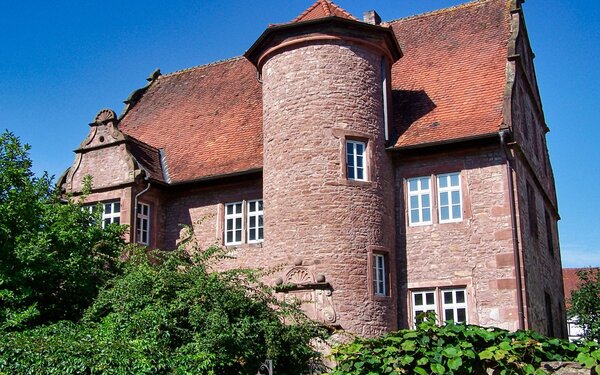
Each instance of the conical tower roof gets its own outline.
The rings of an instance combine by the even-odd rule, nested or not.
[[[301,14],[290,22],[294,23],[328,17],[337,17],[356,21],[360,21],[348,12],[332,2],[328,0],[317,0],[314,4],[307,9]]]

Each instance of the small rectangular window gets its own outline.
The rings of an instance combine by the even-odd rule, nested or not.
[[[448,321],[452,320],[456,323],[467,323],[467,312],[466,293],[465,289],[459,289],[445,290],[442,290],[442,303],[443,321]]]
[[[137,243],[148,246],[150,243],[150,205],[143,203],[138,203],[136,210],[137,213],[136,217],[137,239]]]
[[[435,290],[426,290],[424,291],[412,292],[412,319],[413,323],[417,324],[423,320],[423,315],[429,313],[434,313],[438,314],[437,307],[437,298]]]
[[[554,330],[553,317],[552,304],[552,300],[550,296],[551,295],[546,292],[545,293],[545,301],[546,323],[546,335],[550,337],[554,337],[555,335]]]
[[[242,243],[243,219],[243,202],[237,202],[235,203],[230,203],[225,205],[225,245],[237,245]]]
[[[120,224],[120,201],[115,202],[103,203],[102,224],[103,229],[110,224]]]
[[[346,172],[348,180],[367,181],[366,158],[366,143],[360,141],[346,140]]]
[[[439,223],[454,222],[462,220],[462,201],[461,190],[460,173],[451,173],[437,176],[438,199]]]
[[[377,296],[388,296],[389,286],[388,288],[389,273],[387,261],[387,256],[383,254],[373,254],[373,271],[374,293]]]
[[[538,236],[538,229],[537,212],[536,199],[535,192],[532,186],[526,181],[526,188],[528,204],[528,215],[530,231],[531,234],[536,237]]]
[[[432,224],[431,203],[431,177],[418,177],[416,178],[411,178],[407,180],[408,190],[408,199],[409,225],[413,226],[415,225]]]
[[[263,201],[261,200],[256,200],[254,201],[249,201],[248,204],[247,233],[248,243],[255,243],[262,242],[264,238],[264,228]]]
[[[547,245],[548,251],[551,256],[554,256],[554,250],[553,229],[553,225],[551,217],[548,211],[546,209],[545,215],[546,229]]]

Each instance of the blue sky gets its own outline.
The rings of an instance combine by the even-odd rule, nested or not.
[[[289,21],[311,5],[312,0],[248,0],[158,1],[154,0],[54,1],[11,1],[0,14],[0,128],[11,130],[32,147],[35,172],[47,171],[58,177],[73,161],[73,151],[88,133],[88,125],[99,109],[109,107],[120,113],[122,102],[131,91],[144,85],[146,77],[158,66],[165,73],[240,55],[248,48],[269,24]],[[563,263],[564,267],[600,266],[600,201],[595,187],[600,186],[599,160],[600,125],[597,120],[600,94],[600,4],[594,0],[528,0],[524,5],[527,27],[536,57],[535,64],[547,123],[550,128],[548,142],[556,179],[561,217],[559,224]],[[375,9],[386,21],[457,4],[463,1],[441,0],[337,0],[338,4],[359,18],[364,10]]]

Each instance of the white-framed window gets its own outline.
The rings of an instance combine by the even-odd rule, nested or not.
[[[115,223],[116,224],[120,224],[120,201],[115,201],[113,202],[99,202],[91,204],[87,204],[82,207],[83,210],[87,210],[90,214],[94,214],[97,210],[99,204],[102,211],[101,219],[102,227],[103,229],[109,224]]]
[[[411,178],[407,180],[408,190],[408,195],[409,225],[414,226],[419,225],[430,224],[432,223],[431,190],[431,177],[417,177],[415,178]]]
[[[412,292],[412,322],[415,324],[421,322],[423,319],[422,314],[430,313],[432,312],[437,314],[437,296],[436,290],[424,290],[422,291],[416,291]]]
[[[389,276],[389,272],[387,264],[387,258],[385,254],[374,253],[373,256],[373,271],[374,293],[375,296],[388,296],[389,287],[388,284]]]
[[[367,181],[366,154],[366,142],[351,140],[346,140],[346,171],[347,179],[352,180],[363,181]]]
[[[233,203],[225,204],[225,245],[237,245],[242,243],[243,223],[243,202],[237,202]]]
[[[459,289],[444,289],[441,291],[442,295],[442,301],[443,321],[448,321],[452,320],[456,323],[467,323],[467,311],[466,292],[464,288]]]
[[[103,228],[110,224],[120,224],[120,201],[116,201],[112,202],[103,203],[102,224]]]
[[[136,210],[136,219],[137,243],[148,246],[150,243],[150,205],[143,203],[138,203]]]
[[[419,323],[422,319],[421,314],[434,312],[443,323],[451,320],[457,323],[468,323],[468,313],[466,288],[431,288],[433,289],[414,291],[411,292],[412,309],[412,320],[413,324]]]
[[[255,200],[237,202],[225,204],[224,227],[224,245],[229,246],[239,245],[243,243],[259,243],[263,241],[264,237],[264,222],[263,199]]]
[[[263,200],[254,200],[248,202],[247,227],[247,239],[248,243],[255,243],[262,242],[264,238],[264,223],[263,204]]]
[[[462,221],[462,205],[461,190],[460,173],[448,173],[437,176],[438,199],[439,223]]]

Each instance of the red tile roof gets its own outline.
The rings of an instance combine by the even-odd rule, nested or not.
[[[405,56],[392,67],[394,122],[397,139],[396,147],[411,147],[497,133],[502,123],[503,94],[506,84],[506,69],[510,31],[509,24],[509,0],[479,0],[459,6],[390,22]],[[164,164],[172,184],[262,168],[262,89],[256,78],[256,70],[250,62],[241,57],[161,76],[152,83],[122,119],[119,125],[120,130],[157,150],[163,149]],[[320,0],[295,20],[306,20],[312,17],[342,14],[340,8],[328,1]],[[156,162],[156,152],[151,159]]]
[[[161,76],[149,87],[136,105],[128,111],[119,124],[119,130],[157,149],[163,149],[170,180],[174,183],[194,180],[216,175],[230,174],[262,167],[262,108],[261,89],[254,66],[243,57],[215,63]]]
[[[314,4],[293,20],[291,21],[292,23],[305,21],[332,16],[359,21],[359,20],[343,9],[329,0],[317,0]]]
[[[498,132],[503,120],[502,112],[504,91],[506,84],[506,68],[510,33],[509,16],[510,0],[480,0],[455,7],[390,22],[404,54],[403,58],[393,65],[392,80],[398,141],[396,147],[412,146],[478,136],[484,134]]]

